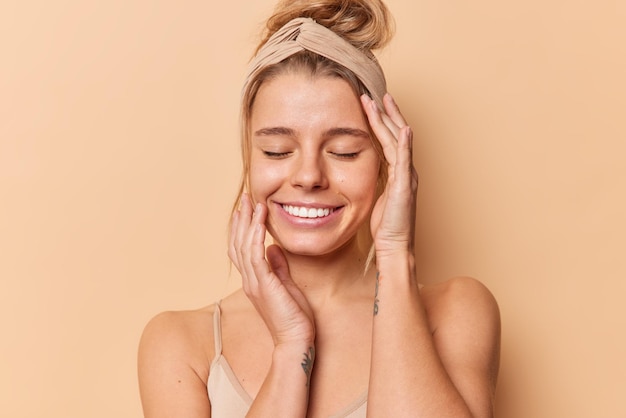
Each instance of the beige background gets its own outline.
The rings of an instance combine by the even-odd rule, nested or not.
[[[239,285],[236,276],[230,277],[225,251],[226,223],[239,175],[237,127],[238,99],[246,62],[261,23],[275,1],[242,2],[109,0],[97,2],[60,0],[8,1],[0,9],[0,412],[3,417],[134,417],[141,415],[136,382],[136,345],[145,322],[160,310],[193,308],[208,304]],[[500,418],[623,417],[626,374],[626,245],[626,122],[626,5],[616,0],[582,1],[551,0],[456,2],[388,0],[399,28],[394,43],[381,55],[390,87],[417,132],[416,161],[420,175],[418,256],[421,279],[431,283],[459,273],[481,278],[499,299],[504,327],[498,409]]]

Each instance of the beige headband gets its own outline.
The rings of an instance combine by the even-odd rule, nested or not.
[[[372,97],[382,109],[382,99],[386,91],[386,84],[383,71],[373,54],[362,52],[331,30],[317,23],[311,18],[297,18],[290,21],[270,37],[251,62],[243,90],[245,95],[253,79],[266,67],[277,63],[303,50],[307,50],[334,61],[352,71],[369,91]]]

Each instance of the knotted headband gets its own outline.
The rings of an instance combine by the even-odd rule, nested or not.
[[[343,66],[354,73],[370,93],[372,97],[382,109],[382,99],[386,91],[386,83],[383,71],[373,54],[360,51],[347,41],[326,27],[317,23],[312,18],[297,18],[290,21],[272,35],[260,49],[250,64],[243,90],[245,94],[258,73],[268,66],[276,64],[301,51],[307,50],[331,60]]]

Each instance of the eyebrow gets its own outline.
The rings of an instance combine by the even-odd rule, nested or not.
[[[262,128],[256,131],[253,135],[260,136],[287,136],[291,137],[295,136],[295,130],[285,127],[269,127],[267,128]]]
[[[348,136],[360,137],[370,139],[370,134],[362,129],[345,127],[338,127],[336,128],[332,128],[324,133],[325,137]]]
[[[323,133],[323,136],[327,138],[339,136],[350,136],[366,138],[370,138],[370,134],[362,129],[345,127],[336,127],[328,130]],[[268,127],[266,128],[262,128],[256,131],[253,135],[260,136],[283,136],[292,137],[296,136],[296,131],[290,128],[284,127]]]

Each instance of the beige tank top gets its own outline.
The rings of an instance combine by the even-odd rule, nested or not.
[[[211,364],[207,387],[209,397],[211,404],[211,417],[216,418],[244,418],[251,405],[253,400],[241,385],[226,359],[222,354],[221,323],[220,318],[221,313],[219,304],[217,302],[213,318],[214,328],[215,357]],[[340,412],[331,416],[330,418],[366,418],[366,408],[367,392],[352,403],[346,407]]]

